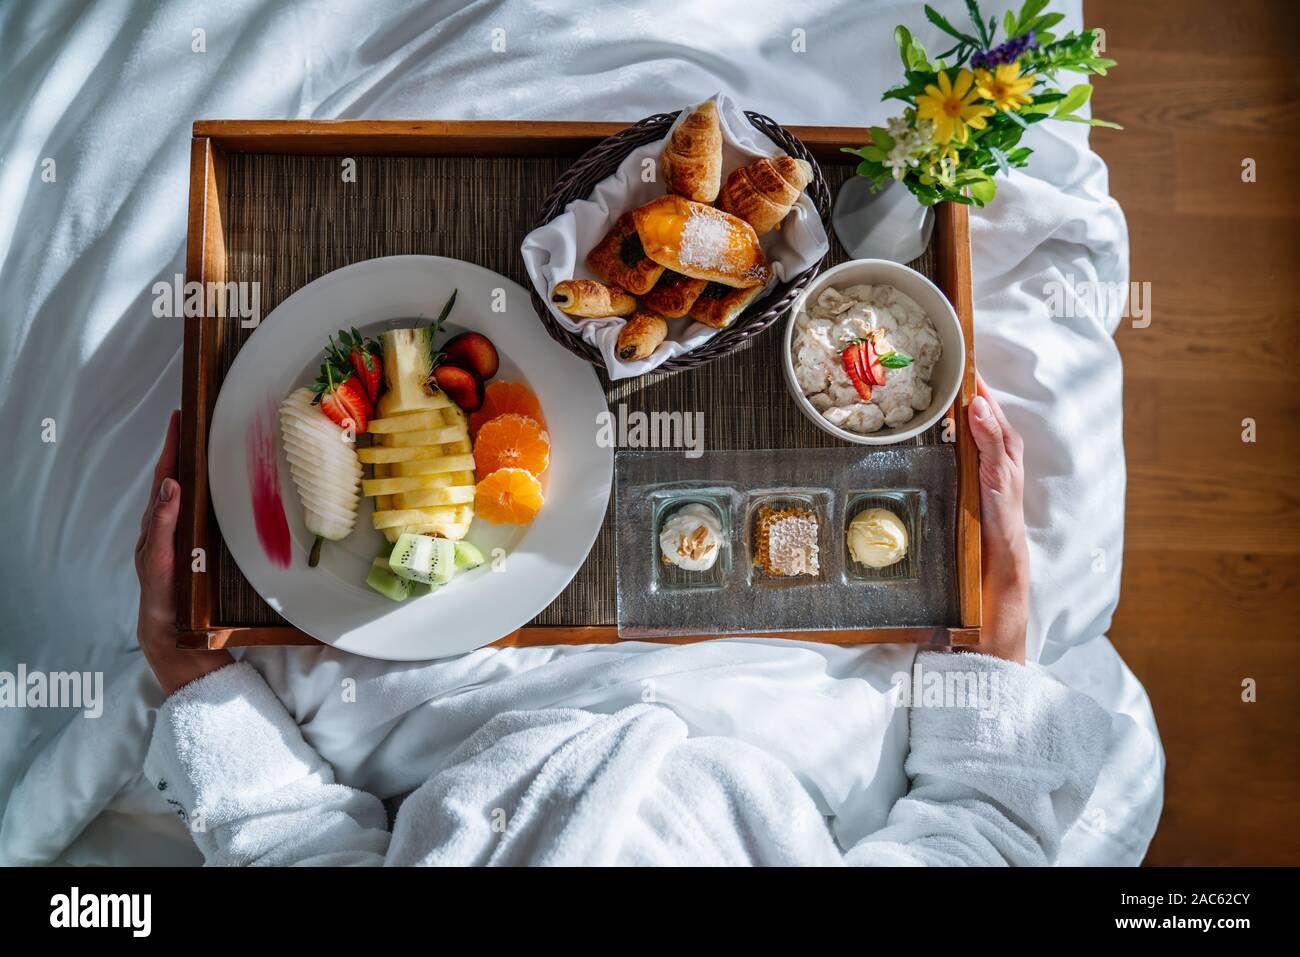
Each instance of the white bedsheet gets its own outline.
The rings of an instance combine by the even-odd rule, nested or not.
[[[0,861],[144,862],[195,861],[188,837],[138,775],[158,691],[133,645],[136,590],[130,555],[162,429],[179,393],[181,326],[150,314],[151,284],[183,270],[189,125],[197,117],[635,118],[684,105],[717,90],[786,123],[867,124],[888,115],[877,94],[898,75],[892,27],[902,21],[933,45],[918,2],[661,2],[634,7],[580,2],[395,4],[247,3],[141,5],[22,1],[0,6],[0,156],[0,418],[12,430],[0,503],[0,669],[103,670],[111,688],[103,716],[93,720],[51,708],[0,712]],[[1004,180],[998,200],[972,220],[979,365],[1027,441],[1034,593],[1030,653],[1116,714],[1111,757],[1084,819],[1065,840],[1064,862],[1125,864],[1139,861],[1159,817],[1164,762],[1146,694],[1105,637],[1119,589],[1124,494],[1120,360],[1112,339],[1118,315],[1052,319],[1043,304],[1043,285],[1052,279],[1127,281],[1127,230],[1082,125],[1038,126],[1025,141],[1039,151],[1029,171]],[[698,733],[738,735],[789,761],[846,841],[877,823],[904,786],[905,723],[887,700],[888,677],[913,657],[903,648],[850,649],[751,639],[668,649],[650,646],[482,651],[442,664],[389,665],[320,650],[274,649],[250,654],[343,780],[382,795],[400,794],[422,779],[431,761],[501,709],[565,705],[612,711],[641,698],[648,686]],[[340,680],[357,680],[359,702],[340,700]],[[961,0],[935,3],[956,22],[965,16]],[[41,442],[43,420],[54,419],[57,441]],[[1068,0],[1068,24],[1079,24],[1079,0]],[[796,30],[806,31],[806,53],[791,49]],[[206,52],[193,52],[195,29],[205,30]],[[54,160],[55,182],[41,180],[45,159]]]

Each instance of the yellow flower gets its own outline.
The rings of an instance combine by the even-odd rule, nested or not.
[[[967,141],[970,129],[984,129],[988,123],[985,118],[995,112],[993,107],[973,102],[978,98],[978,91],[972,89],[974,77],[969,70],[961,69],[954,84],[949,78],[946,71],[938,72],[938,87],[932,84],[927,86],[923,95],[917,97],[916,105],[918,117],[931,120],[934,125],[934,142],[945,145],[955,139],[964,145]]]
[[[1034,75],[1020,76],[1020,65],[1012,63],[997,66],[994,72],[982,69],[975,72],[975,83],[978,94],[985,99],[993,102],[998,109],[1004,111],[1017,110],[1033,101],[1027,92],[1035,81]]]

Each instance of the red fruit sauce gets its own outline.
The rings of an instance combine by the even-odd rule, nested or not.
[[[291,563],[291,537],[280,493],[273,412],[256,419],[251,426],[247,435],[248,478],[256,530],[266,557],[275,565],[287,569]]]

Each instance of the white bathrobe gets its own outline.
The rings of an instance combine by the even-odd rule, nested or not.
[[[995,693],[982,698],[911,701],[908,793],[895,804],[884,827],[849,848],[840,848],[810,795],[785,763],[741,740],[719,736],[691,737],[683,720],[666,707],[641,703],[610,714],[558,708],[503,713],[488,721],[402,802],[390,830],[385,804],[370,794],[340,784],[257,671],[245,662],[225,667],[175,692],[159,711],[144,771],[188,827],[208,864],[421,865],[1042,865],[1054,862],[1064,833],[1086,806],[1105,756],[1111,717],[1092,699],[1061,684],[1038,668],[973,654],[925,653],[917,659],[925,674],[983,682]]]

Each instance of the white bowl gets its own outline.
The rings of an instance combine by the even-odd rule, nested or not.
[[[958,392],[965,364],[965,343],[960,321],[948,300],[935,284],[919,272],[895,262],[873,259],[862,259],[842,263],[821,274],[809,284],[792,306],[787,320],[783,341],[783,365],[787,387],[797,407],[820,429],[847,442],[869,445],[890,445],[916,437],[940,421],[951,406]],[[929,317],[942,344],[942,354],[934,368],[930,383],[933,394],[931,405],[902,426],[885,427],[871,434],[860,434],[835,426],[823,417],[804,394],[796,379],[792,351],[792,344],[796,318],[809,302],[830,286],[841,289],[860,284],[892,286],[918,303]]]

